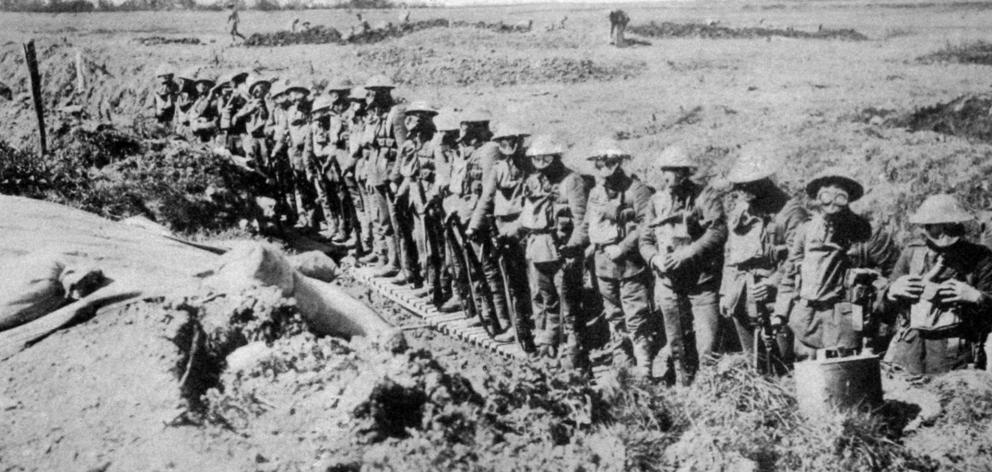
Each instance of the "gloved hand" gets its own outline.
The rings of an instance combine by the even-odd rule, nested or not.
[[[892,282],[887,291],[887,298],[892,301],[899,299],[914,301],[918,300],[924,289],[924,285],[920,276],[908,275],[903,275]]]
[[[943,283],[939,289],[938,293],[941,297],[942,301],[946,303],[952,303],[959,302],[963,303],[976,304],[980,302],[983,294],[978,290],[967,283],[957,280],[952,279]]]
[[[787,317],[779,314],[775,314],[770,317],[770,322],[771,326],[776,328],[783,326],[787,324]]]

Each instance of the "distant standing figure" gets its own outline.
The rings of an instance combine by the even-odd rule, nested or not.
[[[611,39],[610,43],[618,47],[624,47],[625,43],[624,34],[626,27],[630,20],[630,17],[622,10],[619,9],[609,12],[609,18],[611,25],[611,30],[610,35]]]
[[[410,17],[410,11],[408,5],[405,3],[402,4],[402,9],[399,16],[399,23],[401,26],[405,25],[409,23]]]
[[[231,26],[230,33],[232,41],[234,43],[238,37],[242,40],[246,39],[238,30],[238,28],[240,21],[236,3],[230,3],[231,11],[227,21]]]

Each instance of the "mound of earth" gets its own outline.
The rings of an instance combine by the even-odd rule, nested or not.
[[[890,126],[906,128],[910,131],[930,131],[945,134],[964,137],[969,139],[992,143],[992,96],[986,95],[969,95],[960,96],[946,103],[940,103],[926,107],[901,115],[884,117],[884,123]]]
[[[158,36],[152,36],[148,37],[140,37],[135,39],[137,43],[147,46],[170,44],[193,45],[201,45],[202,41],[198,38],[194,37],[181,37],[177,38]]]
[[[247,47],[264,47],[283,46],[299,44],[369,44],[402,37],[420,31],[433,28],[468,27],[505,33],[512,32],[525,32],[530,31],[530,26],[516,25],[510,25],[500,22],[495,23],[458,21],[452,22],[446,19],[430,19],[417,21],[396,25],[390,24],[382,28],[376,28],[344,34],[333,28],[320,25],[299,31],[280,31],[272,33],[255,33],[248,37],[242,44]]]
[[[917,61],[923,64],[929,64],[942,62],[949,63],[992,65],[992,43],[984,41],[971,42],[953,45],[949,44],[942,48],[934,52],[918,57]]]
[[[714,24],[661,22],[652,22],[647,24],[635,25],[628,28],[629,32],[646,37],[669,38],[692,37],[710,39],[743,39],[773,37],[782,37],[802,39],[837,39],[853,41],[863,41],[869,38],[865,35],[853,29],[826,29],[822,28],[814,32],[810,32],[792,29],[781,29],[758,27],[744,27],[736,28]]]
[[[537,56],[522,53],[510,55],[478,55],[467,52],[443,51],[427,48],[416,50],[400,47],[386,47],[357,53],[359,62],[364,68],[387,71],[396,82],[413,86],[434,85],[456,85],[463,86],[481,84],[497,86],[553,82],[560,83],[576,83],[590,81],[605,81],[631,78],[638,75],[646,69],[645,62],[622,59],[601,61],[575,56]]]

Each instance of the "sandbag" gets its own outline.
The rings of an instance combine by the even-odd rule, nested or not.
[[[310,251],[288,257],[294,267],[304,275],[326,282],[330,282],[337,278],[339,271],[337,263],[323,252],[317,251]]]
[[[0,263],[0,274],[4,274],[0,280],[0,332],[34,320],[54,311],[74,300],[83,298],[106,284],[106,279],[100,270],[75,262],[64,254],[48,252],[34,252],[21,257],[8,259]]]
[[[36,319],[57,309],[67,302],[67,292],[60,279],[66,266],[57,255],[28,254],[22,257],[7,260],[0,264],[0,304],[0,331],[8,329]]]

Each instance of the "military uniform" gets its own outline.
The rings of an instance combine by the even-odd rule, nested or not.
[[[482,267],[491,291],[497,316],[502,323],[511,322],[521,336],[529,337],[533,322],[530,316],[531,307],[527,284],[526,259],[520,237],[520,224],[519,217],[522,210],[523,185],[528,173],[529,164],[522,152],[505,158],[497,149],[496,159],[488,173],[484,173],[484,183],[481,194],[472,214],[469,229],[476,233],[486,233],[497,238],[500,243],[499,247],[488,237],[482,243]],[[507,300],[504,291],[503,275],[500,270],[499,257],[508,261],[506,279],[512,285],[506,288],[516,300]],[[514,303],[515,319],[510,319],[509,303]],[[524,339],[525,345],[531,341]]]
[[[159,124],[166,125],[170,124],[175,116],[176,110],[175,101],[176,99],[177,87],[171,79],[159,83],[153,91],[154,103],[154,115]]]
[[[354,104],[344,115],[347,122],[347,136],[345,146],[345,152],[349,157],[342,166],[345,181],[354,213],[354,217],[357,221],[359,243],[362,248],[362,252],[367,252],[366,256],[375,256],[373,245],[373,211],[374,205],[372,195],[367,190],[367,181],[365,175],[365,167],[366,159],[363,154],[361,143],[361,137],[364,132],[364,112]],[[350,97],[350,102],[359,97]]]
[[[448,163],[442,167],[439,184],[447,195],[442,202],[443,209],[449,224],[467,226],[471,219],[473,211],[482,193],[484,174],[496,159],[499,152],[496,143],[488,142],[479,147],[462,146],[458,149],[449,149],[441,148],[441,159]],[[488,241],[476,242],[463,242],[471,245],[480,262],[487,274],[491,274],[495,265],[496,280],[486,275],[486,281],[474,280],[477,293],[488,292],[491,296],[485,299],[483,306],[478,308],[488,313],[502,313],[503,318],[499,321],[509,323],[506,312],[506,299],[502,289],[502,282],[499,278],[498,265],[492,257],[491,250],[492,244]],[[468,280],[468,270],[459,254],[462,249],[457,246],[460,242],[448,239],[448,270],[454,280]],[[495,308],[498,302],[504,308],[501,312]],[[498,282],[497,290],[492,290],[492,282]],[[472,303],[472,300],[462,300],[462,303]],[[482,289],[483,282],[487,288]],[[488,249],[488,253],[483,252]]]
[[[584,221],[585,231],[594,250],[594,265],[605,316],[610,327],[614,363],[623,363],[632,358],[633,343],[649,343],[653,337],[653,326],[651,322],[650,275],[646,270],[646,264],[638,251],[639,229],[651,197],[651,190],[635,177],[623,174],[618,177],[599,182],[590,192]],[[619,247],[622,256],[613,261],[604,250],[613,244]]]
[[[861,346],[850,320],[851,306],[845,299],[846,294],[845,279],[848,269],[855,268],[847,253],[854,244],[869,240],[872,231],[866,219],[847,211],[838,220],[828,220],[823,214],[816,214],[798,229],[783,269],[776,299],[775,314],[786,318],[798,342],[810,349],[856,349]]]
[[[542,171],[532,173],[525,181],[523,191],[523,206],[520,223],[526,235],[525,255],[528,262],[530,289],[532,297],[532,309],[538,334],[535,338],[536,345],[557,347],[564,342],[574,351],[580,348],[581,318],[578,313],[581,300],[582,278],[582,253],[586,244],[581,224],[585,217],[587,198],[586,186],[581,176],[564,166],[559,158]]]
[[[397,192],[397,201],[406,207],[397,212],[404,218],[403,224],[411,229],[410,238],[403,241],[407,245],[408,259],[416,255],[416,260],[407,260],[408,265],[421,271],[415,278],[426,283],[428,287],[440,288],[443,233],[441,227],[440,214],[437,209],[439,195],[435,186],[435,152],[433,139],[433,131],[411,135],[403,144],[395,170],[401,182]],[[414,247],[408,247],[412,241]]]
[[[233,119],[237,128],[244,130],[240,141],[245,157],[255,162],[257,168],[267,169],[268,147],[265,133],[265,129],[270,113],[264,100],[252,98],[235,115]]]
[[[775,290],[782,277],[783,262],[801,224],[808,220],[808,213],[798,199],[789,197],[777,187],[770,187],[770,195],[763,195],[753,203],[739,202],[728,216],[728,236],[725,263],[720,291],[720,302],[723,312],[733,320],[742,348],[752,354],[754,346],[754,331],[762,314],[770,315],[773,309]],[[766,299],[755,300],[751,291],[758,282],[770,288]],[[780,355],[787,358],[791,345],[779,346]]]
[[[340,220],[340,204],[337,193],[336,188],[340,183],[340,172],[336,160],[336,144],[332,142],[330,120],[313,119],[309,126],[309,135],[305,152],[309,178],[311,179],[323,217],[329,232],[333,233],[337,231]]]
[[[991,324],[988,314],[992,308],[992,252],[986,247],[966,241],[961,241],[948,248],[937,248],[925,241],[915,240],[903,250],[892,274],[893,279],[906,275],[930,276],[926,282],[931,285],[939,285],[949,280],[963,281],[976,288],[983,294],[978,304],[971,305],[942,303],[937,299],[930,301],[924,296],[923,304],[889,299],[883,292],[878,305],[880,315],[896,322],[897,330],[886,354],[886,360],[904,369],[911,374],[933,374],[966,367],[979,359],[973,348],[984,342]],[[937,326],[933,326],[933,321],[941,318],[951,320]]]
[[[367,110],[360,140],[360,144],[364,161],[364,175],[367,187],[372,190],[371,195],[374,201],[374,243],[381,260],[387,268],[397,270],[401,269],[402,247],[398,243],[394,229],[396,216],[393,207],[394,195],[389,183],[399,184],[391,180],[393,166],[395,162],[398,148],[406,138],[406,131],[397,108],[388,106]]]
[[[212,142],[216,134],[218,117],[214,98],[209,93],[198,96],[189,111],[190,127],[192,135],[198,139],[201,143],[207,143]]]
[[[685,261],[677,268],[658,274],[654,284],[655,300],[664,318],[665,333],[677,371],[691,376],[699,362],[711,359],[719,341],[718,293],[723,262],[723,247],[727,237],[727,230],[721,198],[711,189],[689,182],[679,187],[654,193],[644,218],[646,227],[641,232],[640,248],[642,257],[656,267],[654,259],[668,253],[685,250]]]

